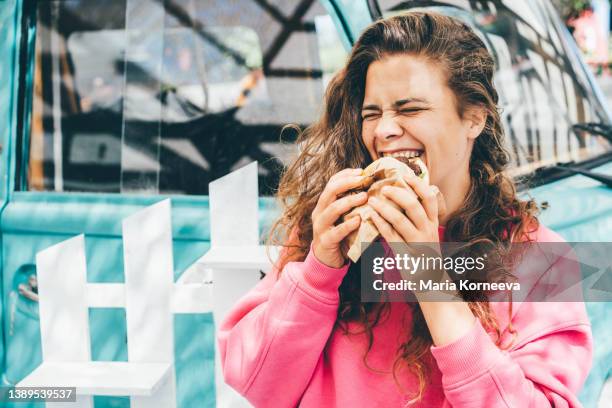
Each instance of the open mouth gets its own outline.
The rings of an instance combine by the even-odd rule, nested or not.
[[[416,150],[408,150],[404,151],[400,151],[387,153],[382,153],[383,157],[392,157],[398,159],[407,159],[419,157],[423,155],[424,151]]]
[[[387,152],[383,152],[382,155],[384,157],[392,157],[406,164],[408,164],[416,158],[421,158],[421,160],[425,160],[425,155],[423,150],[403,150],[405,151]],[[425,163],[426,167],[427,165],[426,161]]]
[[[407,165],[416,172],[418,167],[414,162],[416,158],[420,158],[423,163],[425,167],[429,169],[429,164],[424,150],[411,149],[409,150],[402,150],[391,152],[383,152],[379,153],[380,156],[385,157],[392,157],[402,162]]]

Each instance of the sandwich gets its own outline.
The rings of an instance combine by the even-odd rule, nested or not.
[[[404,176],[412,173],[429,183],[429,175],[426,166],[419,158],[401,158],[384,157],[375,161],[365,168],[362,173],[363,180],[360,186],[348,192],[348,194],[354,194],[363,191],[367,191],[368,196],[382,197],[382,187],[389,185],[401,187],[410,188],[404,180]],[[355,208],[343,216],[343,221],[359,214],[361,221],[360,226],[346,238],[347,256],[355,263],[367,248],[380,234],[371,218],[372,214],[375,210],[367,204]]]

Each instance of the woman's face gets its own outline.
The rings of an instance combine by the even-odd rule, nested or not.
[[[463,119],[459,116],[454,95],[449,87],[444,73],[439,66],[423,57],[410,54],[399,54],[371,63],[367,72],[365,94],[362,109],[362,137],[372,160],[391,155],[420,156],[429,169],[431,183],[438,186],[444,194],[446,188],[469,185],[469,160],[474,140],[482,131],[486,117],[482,109],[470,109],[465,111]]]

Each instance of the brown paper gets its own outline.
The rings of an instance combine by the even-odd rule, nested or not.
[[[364,181],[360,190],[362,191],[367,188],[368,197],[372,197],[383,198],[381,188],[387,185],[410,188],[404,180],[404,175],[415,173],[404,163],[396,159],[389,157],[385,157],[375,161],[364,170]],[[361,216],[361,223],[358,229],[352,232],[347,238],[348,249],[347,255],[354,263],[358,260],[365,249],[380,235],[371,218],[372,214],[375,210],[367,204],[355,208],[342,218],[345,220],[357,215]],[[426,170],[424,176],[428,182],[428,175]],[[398,208],[394,203],[390,203]]]

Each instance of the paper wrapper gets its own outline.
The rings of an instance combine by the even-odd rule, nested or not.
[[[385,157],[375,161],[364,170],[364,181],[362,185],[358,190],[362,191],[367,189],[368,197],[372,197],[383,198],[381,188],[388,185],[410,188],[402,177],[415,172],[406,164],[394,158],[389,157]],[[358,229],[352,232],[347,238],[348,249],[347,255],[354,263],[358,260],[365,249],[380,235],[371,218],[375,210],[367,204],[355,208],[342,218],[345,220],[357,215],[361,216],[361,223]],[[423,163],[417,158],[419,167],[423,170],[423,176],[428,182],[428,173]]]

